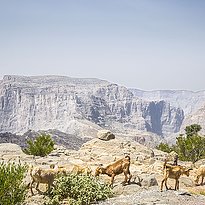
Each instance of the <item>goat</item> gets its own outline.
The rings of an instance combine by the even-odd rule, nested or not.
[[[114,178],[117,174],[118,175],[124,172],[125,178],[122,184],[125,185],[127,182],[129,185],[132,176],[130,172],[130,158],[129,156],[125,156],[125,158],[123,158],[117,161],[112,164],[109,165],[104,168],[100,166],[96,168],[95,172],[95,176],[99,176],[101,174],[105,174],[111,177],[110,186],[113,186]]]
[[[201,181],[200,185],[203,185],[203,181],[205,176],[205,165],[201,165],[197,170],[196,175],[196,177],[194,181],[195,181],[197,185],[199,181],[200,176],[202,178]]]
[[[179,188],[179,179],[181,175],[186,174],[184,175],[189,176],[189,171],[193,169],[187,169],[179,165],[173,165],[167,164],[167,160],[166,159],[163,167],[164,169],[164,177],[161,183],[161,192],[163,188],[163,184],[165,183],[165,186],[168,191],[168,189],[167,182],[168,178],[175,179],[175,190],[178,190]]]
[[[74,165],[72,171],[70,172],[77,174],[82,174],[91,175],[92,170],[91,169],[90,167],[86,166],[85,167],[80,165]]]
[[[32,186],[34,183],[35,182],[37,182],[36,189],[37,190],[39,191],[39,187],[38,189],[40,183],[47,184],[48,186],[48,193],[50,190],[51,186],[53,186],[54,178],[55,178],[57,174],[62,173],[66,174],[65,173],[63,169],[63,171],[59,169],[58,168],[57,166],[52,169],[43,169],[39,167],[33,167],[33,165],[30,165],[29,169],[29,173],[31,177],[32,181],[29,185],[30,185],[31,194],[34,195],[33,191]]]
[[[68,171],[66,168],[67,167],[61,166],[63,165],[60,166],[52,164],[51,163],[50,168],[56,171],[57,173],[66,175]]]

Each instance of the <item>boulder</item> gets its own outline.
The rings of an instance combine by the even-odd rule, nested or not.
[[[99,130],[97,134],[97,137],[102,140],[109,141],[107,140],[115,139],[115,136],[111,131],[107,130]]]
[[[20,155],[24,154],[20,146],[16,144],[8,143],[1,143],[0,146],[0,155],[11,155],[15,154],[16,155]]]
[[[121,183],[119,183],[115,185],[113,189],[113,192],[117,195],[129,195],[137,192],[141,190],[141,187],[139,185],[135,184],[131,184],[124,186],[123,187]]]
[[[145,187],[158,186],[158,183],[154,175],[152,174],[144,174],[140,175],[141,186]]]

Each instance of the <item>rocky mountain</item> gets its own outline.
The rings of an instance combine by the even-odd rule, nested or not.
[[[158,101],[163,100],[171,105],[175,107],[179,107],[183,110],[184,114],[184,119],[181,126],[180,131],[182,134],[186,132],[184,130],[187,125],[195,124],[199,124],[202,128],[201,133],[204,134],[205,132],[205,91],[200,91],[196,92],[181,90],[168,90],[148,91],[144,91],[137,89],[129,89],[134,95],[135,96],[143,99],[148,101],[152,101],[154,100]],[[170,138],[174,138],[178,135],[174,135]]]
[[[180,128],[181,133],[184,133],[184,130],[187,125],[193,124],[197,124],[201,125],[202,129],[200,132],[203,134],[205,133],[205,102],[204,105],[200,108],[194,112],[188,115],[187,115],[182,124],[181,129]]]
[[[30,76],[32,77],[6,75],[0,83],[0,132],[23,133],[29,130],[41,130],[56,129],[66,133],[82,137],[91,137],[95,135],[98,130],[104,128],[109,129],[116,133],[129,134],[135,136],[140,131],[157,134],[161,136],[165,136],[169,134],[178,132],[184,119],[184,113],[182,109],[172,106],[171,103],[162,100],[156,101],[150,101],[134,96],[133,93],[126,88],[103,80],[95,79],[72,78],[60,76]]]
[[[171,105],[175,107],[179,107],[182,109],[183,109],[185,116],[186,116],[196,111],[200,108],[205,104],[205,90],[196,92],[183,90],[163,90],[145,91],[137,89],[129,89],[134,95],[135,96],[144,99],[144,100],[153,101],[153,100],[158,101],[163,100],[170,103]]]

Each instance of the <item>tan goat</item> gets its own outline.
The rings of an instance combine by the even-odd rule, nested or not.
[[[45,169],[38,167],[33,167],[33,165],[32,164],[29,168],[29,173],[31,177],[32,181],[29,185],[30,185],[31,194],[34,195],[32,188],[32,187],[35,182],[37,183],[36,187],[36,191],[37,189],[39,192],[39,188],[38,188],[40,183],[47,184],[48,186],[48,191],[50,191],[51,186],[55,186],[53,184],[55,178],[57,174],[61,173],[65,174],[64,170],[59,170],[57,166],[53,169]]]
[[[60,165],[56,165],[52,164],[51,163],[50,168],[56,170],[56,172],[60,174],[60,173],[66,175],[68,171],[67,168],[62,165],[58,166]]]
[[[200,185],[203,185],[203,181],[205,176],[205,165],[202,165],[197,169],[196,173],[196,177],[194,181],[198,184],[199,180],[200,176],[201,177],[201,181]]]
[[[75,165],[74,164],[72,171],[71,172],[75,174],[83,174],[90,175],[92,171],[91,168],[86,165],[87,166]]]
[[[161,183],[161,192],[163,189],[163,185],[165,182],[165,186],[168,191],[168,189],[167,182],[168,178],[175,179],[175,190],[178,190],[179,188],[179,179],[181,175],[186,174],[184,175],[189,176],[189,171],[193,169],[187,169],[179,165],[174,166],[174,165],[167,164],[167,162],[165,159],[164,168],[164,177]]]
[[[95,175],[95,176],[99,176],[101,174],[105,174],[111,177],[110,185],[113,186],[114,178],[117,174],[118,175],[124,172],[125,178],[123,182],[123,184],[124,186],[127,182],[129,185],[132,176],[130,172],[130,157],[128,156],[125,157],[109,165],[104,168],[100,166],[96,168]]]

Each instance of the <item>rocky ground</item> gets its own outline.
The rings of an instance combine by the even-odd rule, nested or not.
[[[123,138],[116,136],[116,138],[107,141],[96,138],[84,143],[78,151],[72,149],[68,149],[62,146],[56,146],[54,151],[46,157],[36,157],[24,154],[19,146],[11,143],[0,143],[0,161],[15,161],[18,163],[19,160],[24,163],[33,164],[44,167],[49,167],[50,164],[56,164],[65,166],[69,170],[71,170],[74,164],[89,165],[94,173],[95,168],[100,164],[106,165],[113,162],[118,159],[123,157],[125,153],[129,153],[131,157],[131,167],[130,167],[133,177],[130,185],[122,186],[121,183],[125,177],[122,175],[115,177],[114,188],[115,197],[102,202],[95,203],[102,205],[135,205],[176,205],[174,204],[183,205],[205,205],[205,196],[197,194],[201,192],[205,193],[205,187],[203,186],[195,187],[193,182],[194,174],[194,170],[189,178],[184,176],[180,178],[180,191],[174,191],[172,190],[160,192],[159,188],[162,178],[162,173],[163,161],[167,155],[164,152],[146,147],[134,141],[127,140]],[[27,199],[24,205],[42,205],[46,199],[46,196],[37,194],[37,191],[33,197],[28,191]],[[107,182],[111,179],[107,176],[103,175],[99,178]],[[174,180],[168,180],[168,187],[173,187],[174,183]],[[179,162],[190,168],[191,163],[185,163]],[[41,185],[40,189],[44,190],[46,188]],[[30,179],[26,177],[26,182],[28,183]]]
[[[201,195],[200,196],[191,194],[191,193],[184,190],[179,191],[167,190],[169,191],[160,192],[158,188],[159,187],[151,187],[147,189],[141,189],[137,192],[133,194],[127,195],[121,195],[117,197],[116,197],[97,204],[104,205],[178,205],[204,205],[205,203],[205,197]]]

